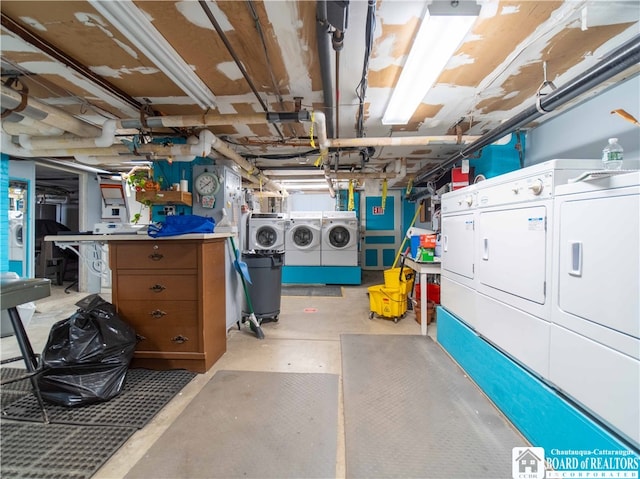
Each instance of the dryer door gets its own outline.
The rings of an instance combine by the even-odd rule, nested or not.
[[[546,206],[535,206],[503,210],[483,211],[479,216],[478,240],[479,255],[478,276],[482,291],[493,296],[492,290],[497,290],[522,299],[540,304],[545,304],[546,294],[547,237],[546,224]]]
[[[303,224],[298,224],[291,228],[289,233],[291,242],[296,249],[303,250],[308,250],[318,246],[320,242],[320,229],[311,225]]]
[[[274,226],[270,225],[263,225],[255,229],[255,234],[254,241],[257,246],[262,249],[274,249],[278,241],[278,233]]]
[[[339,250],[343,250],[354,244],[355,239],[354,234],[345,225],[339,224],[334,224],[329,227],[325,237],[327,246],[332,249]]]

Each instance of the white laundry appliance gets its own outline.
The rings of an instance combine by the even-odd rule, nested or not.
[[[358,266],[358,222],[355,211],[324,211],[322,222],[321,263],[322,266]]]
[[[640,443],[640,317],[640,172],[607,176],[607,172],[599,172],[605,176],[558,187],[556,191],[554,227],[553,280],[555,284],[552,299],[549,378],[553,384],[639,447]]]
[[[285,237],[285,251],[284,264],[291,266],[321,266],[321,240],[322,220],[323,216],[321,211],[295,211],[290,213],[289,218],[289,225]]]
[[[545,379],[549,376],[549,344],[551,305],[551,287],[553,203],[556,186],[565,184],[585,171],[603,168],[600,160],[549,160],[548,161],[477,183],[477,212],[475,256],[476,305],[475,330],[482,336],[533,372]]]
[[[24,221],[24,216],[22,212],[18,211],[9,211],[9,261],[24,261],[24,233],[23,229]]]
[[[249,229],[247,246],[249,250],[270,250],[285,251],[285,236],[287,225],[287,215],[282,213],[253,213],[249,219]]]
[[[476,184],[443,195],[441,201],[441,305],[460,318],[471,327],[475,329],[476,321],[476,312],[475,297],[476,293],[475,254],[476,242],[475,235],[477,199]]]

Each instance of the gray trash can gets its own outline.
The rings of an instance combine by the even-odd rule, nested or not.
[[[272,250],[257,250],[242,252],[242,259],[247,265],[252,283],[247,286],[254,313],[259,322],[270,321],[277,321],[280,312],[282,267],[284,260],[284,251]],[[246,300],[243,309],[243,316],[248,317],[251,312]]]

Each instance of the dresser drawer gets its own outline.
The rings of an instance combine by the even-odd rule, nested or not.
[[[134,328],[139,340],[135,351],[145,351],[196,352],[200,351],[200,328],[197,313],[197,302],[193,301],[122,301],[118,307],[118,313],[120,317]]]
[[[196,269],[198,265],[197,257],[198,257],[196,244],[180,243],[175,243],[167,241],[140,241],[116,245],[117,251],[115,265],[117,270],[128,269]]]
[[[141,300],[161,301],[165,300],[186,301],[194,301],[198,299],[198,276],[195,274],[178,274],[175,272],[160,274],[130,274],[120,272],[117,276],[117,287],[118,307],[121,301],[132,300]]]

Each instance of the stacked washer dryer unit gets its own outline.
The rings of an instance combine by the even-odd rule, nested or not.
[[[549,345],[552,279],[552,257],[553,201],[556,187],[565,183],[587,170],[601,169],[601,160],[552,160],[506,174],[478,184],[478,224],[476,240],[477,306],[477,331],[516,360],[541,377],[548,378],[549,368]]]
[[[285,251],[285,235],[287,227],[287,215],[282,213],[252,213],[249,219],[249,229],[247,249],[252,250],[268,250]]]
[[[285,237],[285,253],[284,264],[290,266],[321,266],[321,248],[322,240],[321,236],[322,222],[322,211],[296,211],[290,213],[289,224]]]
[[[321,263],[322,266],[358,266],[358,223],[355,211],[324,211],[322,222]]]
[[[549,378],[551,382],[631,441],[636,447],[640,447],[640,293],[640,171],[607,177],[589,179],[557,188],[554,212],[554,227],[553,278],[555,285],[552,299]]]
[[[549,349],[552,279],[551,274],[552,256],[553,200],[556,187],[588,170],[601,169],[601,160],[552,160],[486,180],[465,189],[443,195],[443,206],[458,197],[459,206],[476,204],[476,209],[468,213],[469,219],[456,218],[455,213],[443,211],[442,235],[448,243],[449,252],[443,251],[442,305],[474,328],[476,332],[525,367],[546,381],[549,374]],[[463,243],[467,255],[459,270],[455,270],[447,254],[452,255],[453,238]],[[475,258],[469,270],[469,253]],[[461,300],[470,302],[473,306],[457,304]]]

